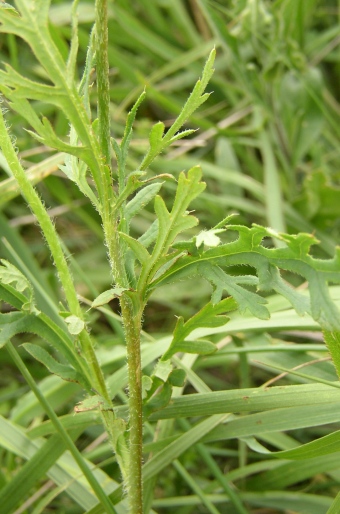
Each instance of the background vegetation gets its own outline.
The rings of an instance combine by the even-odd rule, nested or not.
[[[127,112],[146,86],[147,97],[139,109],[127,165],[134,170],[147,149],[150,127],[161,119],[169,127],[184,104],[212,47],[217,46],[216,70],[207,89],[214,92],[191,119],[187,127],[200,129],[186,140],[180,140],[152,163],[149,174],[174,173],[200,164],[208,187],[192,204],[203,228],[210,229],[231,213],[237,213],[236,224],[259,224],[287,233],[312,232],[322,244],[311,247],[311,255],[323,259],[333,257],[340,233],[340,154],[339,150],[340,74],[340,3],[336,0],[210,0],[117,0],[109,3],[109,47],[111,112],[114,137],[122,139]],[[299,317],[284,298],[274,295],[267,298],[272,317],[267,321],[234,312],[228,325],[198,331],[196,337],[207,337],[219,347],[212,356],[182,355],[174,357],[175,363],[187,373],[185,388],[174,388],[175,405],[153,413],[145,427],[145,463],[151,456],[160,455],[144,486],[148,510],[159,513],[292,513],[319,514],[340,512],[340,501],[333,503],[340,484],[339,452],[340,398],[336,373],[325,347],[319,325],[310,316]],[[95,497],[6,351],[1,352],[0,480],[2,512],[20,514],[101,512]],[[58,167],[65,157],[32,140],[20,115],[10,110],[5,114],[22,163],[41,195],[63,241],[78,293],[85,307],[112,285],[99,215]],[[32,282],[39,307],[51,315],[62,298],[50,255],[34,219],[20,195],[1,153],[0,217],[1,255],[20,269]],[[109,493],[120,483],[120,473],[95,411],[71,414],[84,395],[79,386],[51,374],[19,345],[19,352],[50,405],[57,411],[85,458],[96,466],[96,477]],[[154,293],[144,315],[143,360],[146,375],[152,373],[154,361],[167,349],[178,314],[188,319],[210,300],[211,285],[197,278],[164,286]],[[125,347],[117,300],[88,312],[99,358],[112,393],[123,412],[126,401]],[[49,84],[49,78],[24,42],[11,34],[1,34],[0,59],[30,79]],[[61,54],[67,59],[71,34],[71,2],[54,0],[50,12],[50,31]],[[78,74],[82,75],[94,14],[93,2],[79,2],[79,37]],[[37,100],[35,112],[48,118],[60,138],[68,136],[69,124],[61,110]],[[134,236],[143,234],[155,218],[148,205],[131,224]],[[332,434],[327,450],[312,445],[294,453],[294,448]],[[303,292],[306,286],[298,275],[283,271],[283,278]],[[164,201],[173,197],[174,185],[170,180],[164,184]],[[331,297],[340,306],[340,286],[330,285]],[[15,343],[39,341],[35,335],[13,337]],[[90,101],[95,106],[96,92],[94,73]],[[200,403],[190,403],[189,394],[200,393]],[[117,513],[128,512],[123,500],[117,507]],[[231,230],[222,236],[228,242],[236,236]],[[243,266],[234,266],[235,275],[243,273]],[[281,243],[268,237],[267,246]],[[2,312],[8,312],[8,304],[3,303]],[[191,228],[189,238],[198,232]]]

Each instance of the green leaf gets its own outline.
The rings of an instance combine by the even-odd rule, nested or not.
[[[177,134],[172,137],[169,143],[171,144],[176,141],[184,138],[196,132],[197,131],[193,129],[189,129],[177,133]]]
[[[139,107],[145,98],[146,94],[144,90],[136,101],[131,110],[128,114],[124,133],[122,141],[120,146],[121,150],[122,157],[124,164],[126,159],[130,141],[132,134],[132,129],[136,114]]]
[[[142,378],[142,398],[143,400],[147,398],[148,396],[148,392],[150,391],[153,384],[153,382],[152,378],[146,375],[143,375]]]
[[[172,365],[170,360],[165,360],[161,359],[156,365],[153,374],[155,377],[160,378],[163,382],[167,381],[169,376],[173,369]]]
[[[131,110],[128,114],[125,128],[123,137],[120,145],[118,145],[117,141],[114,139],[111,140],[112,145],[116,155],[118,166],[118,174],[120,190],[123,188],[125,179],[125,172],[126,160],[132,134],[132,129],[136,114],[139,107],[146,95],[145,90],[138,98]]]
[[[68,327],[69,333],[73,335],[77,335],[80,334],[85,327],[85,322],[81,319],[74,315],[72,315],[65,318],[65,322],[67,323]]]
[[[162,409],[166,407],[170,401],[172,392],[172,387],[169,382],[165,382],[161,388],[157,390],[156,394],[150,398],[144,406],[144,411],[147,417],[151,413]]]
[[[162,143],[162,139],[164,132],[165,126],[163,122],[157,122],[152,128],[149,136],[150,150],[150,154],[157,155],[161,150]],[[141,169],[143,169],[142,166]]]
[[[273,289],[286,297],[300,313],[309,311],[309,301],[285,283],[278,272],[273,272],[272,267],[289,271],[298,274],[309,282],[310,304],[311,315],[324,328],[329,331],[340,331],[340,320],[339,311],[330,297],[328,287],[328,282],[340,283],[340,249],[332,259],[314,259],[308,252],[311,245],[316,244],[317,240],[311,234],[300,234],[295,236],[283,234],[278,234],[272,230],[254,224],[252,228],[232,225],[227,228],[239,232],[239,238],[235,241],[212,248],[199,255],[188,255],[180,257],[162,276],[157,277],[152,283],[152,287],[188,276],[200,274],[209,279],[216,288],[212,299],[216,302],[222,293],[222,287],[235,296],[242,309],[247,309],[261,319],[267,319],[269,314],[264,305],[265,299],[241,287],[242,278],[229,276],[226,271],[222,270],[221,266],[248,265],[257,270],[259,282],[259,288],[266,291]],[[286,243],[287,247],[279,248],[267,248],[262,245],[262,239],[267,236],[278,238]],[[255,279],[248,276],[248,280],[254,280]]]
[[[140,236],[138,240],[145,248],[148,248],[157,238],[159,227],[159,222],[157,218],[150,226],[145,233]]]
[[[11,5],[7,3],[1,3],[0,5],[0,9],[4,9],[8,11],[9,11],[9,13],[15,16],[20,16],[19,12]]]
[[[126,234],[122,232],[120,232],[120,236],[128,245],[132,251],[135,256],[139,261],[142,265],[146,263],[150,260],[150,255],[146,248],[137,240]]]
[[[81,412],[96,410],[112,410],[111,406],[102,396],[98,395],[94,395],[85,399],[78,403],[74,410],[75,410],[76,413]]]
[[[287,459],[308,459],[334,453],[340,451],[340,431],[336,431],[309,443],[300,446],[294,449],[277,452],[271,452],[271,454],[278,458]]]
[[[167,355],[179,352],[195,354],[206,355],[214,353],[217,349],[215,344],[207,340],[200,339],[202,340],[193,340],[187,341],[189,340],[181,341],[177,342],[175,348],[171,349],[171,351]]]
[[[213,64],[214,64],[216,52],[213,48],[204,67],[201,79],[198,80],[193,90],[183,108],[180,114],[166,134],[163,142],[168,143],[171,139],[180,129],[198,107],[207,100],[210,95],[208,94],[203,94],[214,72]]]
[[[119,287],[115,287],[102,293],[92,302],[91,307],[91,308],[95,308],[99,307],[108,303],[115,298],[117,298],[121,296],[124,291],[127,289]]]
[[[340,412],[338,408],[340,401],[340,388],[320,384],[303,384],[265,388],[255,388],[237,389],[204,393],[196,393],[172,399],[171,403],[163,411],[152,416],[151,420],[162,419],[169,419],[181,417],[210,416],[214,414],[230,412],[235,413],[248,413],[259,412],[253,419],[253,425],[248,429],[252,431],[256,425],[259,433],[263,432],[263,423],[258,423],[259,419],[264,419],[265,411],[272,411],[270,420],[271,424],[266,431],[287,430],[289,426],[296,428],[300,426],[313,426],[326,423],[335,422],[340,419]],[[249,417],[242,426],[246,430],[240,434],[240,419],[233,420],[234,427],[230,432],[230,436],[235,437],[255,434],[254,432],[246,431],[250,425]],[[306,418],[302,420],[303,413],[306,413]],[[301,421],[298,413],[301,409]],[[220,430],[224,432],[225,427]],[[265,421],[269,423],[269,419]]]
[[[78,357],[75,351],[72,339],[69,337],[68,333],[58,327],[49,317],[42,313],[36,314],[28,314],[21,312],[11,312],[13,313],[0,314],[0,347],[4,346],[13,336],[23,333],[32,333],[37,335],[45,340],[61,353],[70,365],[83,377],[81,382],[87,384],[87,389],[91,388],[87,380],[85,368],[78,361]],[[0,289],[0,298],[6,298],[2,295]]]
[[[83,385],[83,379],[82,375],[69,365],[62,364],[57,361],[45,350],[39,346],[34,344],[28,343],[23,343],[22,345],[26,350],[29,353],[38,361],[40,362],[52,373],[67,381],[76,382]]]
[[[335,367],[337,372],[338,377],[340,377],[340,332],[330,332],[325,330],[323,333],[324,337],[324,340],[330,353]]]
[[[185,383],[186,376],[186,372],[182,369],[174,369],[170,374],[168,379],[171,385],[177,387],[183,387]]]
[[[29,290],[30,297],[32,298],[33,294],[33,287],[25,276],[13,265],[5,259],[1,259],[0,274],[0,281],[4,284],[13,284],[16,290],[21,293],[27,289]]]
[[[217,266],[212,266],[208,263],[203,262],[198,265],[198,273],[214,285],[215,290],[212,296],[213,303],[220,300],[224,289],[228,291],[233,296],[237,303],[241,313],[245,313],[247,310],[255,316],[261,319],[269,319],[270,315],[268,309],[262,305],[267,303],[266,299],[240,286],[239,284],[245,284],[256,285],[258,281],[257,277],[249,276],[244,276],[236,277],[228,275],[220,268]]]
[[[157,194],[163,184],[158,182],[158,183],[151,184],[143,187],[127,205],[124,211],[124,215],[127,222],[129,223],[132,218],[152,200]]]
[[[10,305],[14,307],[19,310],[21,310],[24,304],[26,303],[27,299],[23,294],[18,292],[16,289],[9,285],[1,284],[1,281],[0,283],[0,299],[6,302]]]
[[[216,346],[209,341],[204,340],[190,341],[186,341],[186,338],[196,329],[202,327],[217,327],[225,325],[229,319],[224,313],[236,309],[237,305],[234,299],[230,298],[227,298],[215,305],[209,303],[185,323],[183,318],[179,317],[174,331],[173,338],[169,347],[161,359],[166,360],[178,352],[182,352],[203,354],[207,354],[216,351]]]
[[[145,170],[155,158],[158,155],[173,142],[186,136],[194,131],[190,129],[180,133],[179,131],[197,108],[208,99],[209,94],[203,94],[214,71],[213,66],[216,53],[215,49],[213,49],[210,54],[204,68],[201,79],[197,81],[191,94],[183,107],[181,112],[173,124],[169,129],[164,136],[164,124],[160,122],[153,126],[149,137],[150,147],[140,166],[140,169]]]

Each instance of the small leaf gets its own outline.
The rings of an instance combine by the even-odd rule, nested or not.
[[[162,138],[164,133],[164,127],[165,129],[164,122],[160,121],[154,125],[151,130],[149,138],[150,144],[150,149],[151,151],[155,151],[158,149],[162,142]]]
[[[54,347],[59,352],[63,355],[67,362],[82,375],[84,368],[84,361],[81,366],[78,361],[79,357],[74,348],[74,343],[72,339],[65,330],[56,325],[50,318],[43,313],[37,315],[33,314],[28,314],[21,312],[12,312],[5,314],[0,314],[0,324],[1,328],[0,335],[0,347],[6,344],[13,337],[18,334],[27,333],[31,333],[37,335],[42,338]],[[8,295],[6,289],[12,286],[0,287],[0,298],[12,302],[16,308],[20,308],[20,304],[15,302],[16,298],[19,298],[20,293],[15,293],[19,296],[12,298]],[[88,382],[85,386],[87,390],[90,390],[91,386]]]
[[[32,292],[32,286],[26,277],[13,265],[5,259],[1,259],[0,274],[0,279],[2,283],[7,284],[13,284],[17,291],[22,292],[28,289]]]
[[[233,296],[237,303],[241,313],[245,313],[247,310],[255,316],[261,319],[269,319],[270,315],[268,309],[263,305],[267,303],[266,299],[255,293],[251,292],[239,285],[243,283],[252,285],[257,284],[258,280],[257,277],[249,276],[233,277],[224,272],[219,266],[203,262],[198,265],[199,274],[204,278],[212,283],[215,288],[215,290],[212,296],[212,302],[217,303],[222,296],[223,290],[226,290],[229,294]]]
[[[145,98],[146,94],[144,90],[136,101],[131,110],[128,114],[125,128],[123,138],[121,144],[121,154],[123,159],[123,163],[125,166],[125,161],[130,141],[132,133],[132,128],[138,108]]]
[[[168,380],[171,385],[177,387],[183,387],[185,382],[186,376],[186,372],[182,369],[174,369],[169,376]]]
[[[192,129],[189,129],[179,132],[172,137],[169,142],[171,144],[176,141],[184,138],[191,134],[196,132],[198,130]]]
[[[17,17],[20,17],[20,13],[11,5],[7,3],[3,2],[1,3],[0,4],[0,9],[4,9],[9,11],[9,13]]]
[[[149,253],[145,247],[139,241],[124,233],[120,232],[120,235],[124,241],[128,244],[135,256],[143,266],[150,258],[151,257]]]
[[[145,186],[136,195],[126,206],[124,213],[125,217],[128,223],[142,208],[143,208],[154,198],[160,189],[163,183],[156,183]]]
[[[67,323],[69,333],[73,335],[77,335],[81,333],[81,332],[85,327],[85,322],[78,317],[74,315],[72,315],[65,318],[65,322]]]
[[[30,353],[36,360],[40,362],[52,373],[67,381],[76,382],[80,384],[85,385],[82,375],[69,365],[62,364],[53,358],[46,350],[35,344],[27,343],[21,344],[29,354]]]
[[[117,298],[121,296],[124,291],[127,289],[119,287],[117,287],[106,291],[102,293],[92,302],[91,307],[91,308],[95,308],[99,307],[108,303],[115,298]]]
[[[144,410],[147,416],[152,412],[162,409],[168,404],[171,398],[172,391],[172,387],[170,383],[166,382],[156,394],[148,401],[144,407]]]
[[[76,413],[81,412],[95,410],[112,410],[111,406],[102,396],[98,395],[94,395],[85,399],[77,404],[74,409]]]
[[[177,341],[175,345],[170,349],[166,352],[166,357],[168,358],[176,353],[180,352],[194,354],[205,355],[213,353],[217,350],[216,345],[211,342],[207,340],[199,339],[201,340],[190,341],[184,340],[186,341]]]
[[[157,238],[159,227],[159,222],[157,218],[150,226],[147,230],[138,240],[145,248],[148,248]]]
[[[168,349],[162,357],[162,360],[167,360],[179,351],[191,353],[210,353],[216,349],[214,345],[208,341],[204,341],[195,342],[192,346],[191,341],[186,341],[186,338],[196,329],[202,327],[209,327],[211,328],[225,325],[229,320],[229,318],[223,314],[236,309],[237,305],[233,298],[227,298],[215,305],[209,303],[205,306],[185,323],[183,317],[179,317],[175,328],[172,341]],[[184,348],[190,348],[188,350]]]
[[[219,245],[221,241],[219,237],[215,234],[220,233],[225,231],[225,229],[210,229],[212,230],[205,231],[201,231],[196,237],[196,245],[198,249],[202,244],[203,244],[208,247],[215,247]]]
[[[159,378],[164,382],[166,382],[169,376],[173,369],[172,365],[170,360],[160,360],[156,365],[153,374],[155,377]]]
[[[150,391],[153,384],[153,380],[148,376],[147,375],[143,375],[142,378],[142,398],[143,400],[147,398],[148,394],[149,390]]]

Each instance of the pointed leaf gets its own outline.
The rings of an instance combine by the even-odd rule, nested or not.
[[[150,258],[151,257],[149,253],[145,247],[140,242],[124,233],[120,232],[120,235],[123,240],[127,243],[134,254],[135,256],[143,266]]]
[[[138,192],[132,200],[127,204],[124,212],[125,218],[128,222],[142,209],[156,196],[160,189],[163,183],[158,182],[146,186]]]
[[[121,296],[124,291],[127,289],[119,287],[115,287],[102,293],[92,302],[91,307],[91,308],[95,308],[99,307],[108,303],[115,298],[117,298]]]
[[[29,353],[38,361],[40,362],[52,373],[67,381],[76,382],[80,384],[84,384],[82,375],[69,365],[62,364],[55,360],[46,350],[35,344],[27,343],[23,343],[22,345],[26,350]]]

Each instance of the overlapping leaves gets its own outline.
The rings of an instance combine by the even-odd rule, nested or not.
[[[255,225],[251,228],[243,226],[229,225],[227,229],[239,232],[239,237],[236,241],[218,246],[199,253],[195,255],[185,255],[181,257],[168,269],[150,283],[150,291],[157,286],[184,278],[188,276],[199,275],[203,276],[212,283],[214,290],[212,298],[214,304],[219,300],[224,289],[234,297],[241,311],[249,311],[254,315],[260,318],[269,318],[269,312],[265,306],[265,299],[256,292],[250,291],[243,285],[247,284],[257,284],[258,291],[267,292],[273,290],[287,298],[300,315],[310,312],[313,317],[324,328],[331,331],[340,330],[339,312],[330,297],[328,289],[328,283],[340,283],[340,254],[339,249],[333,259],[324,260],[313,258],[309,253],[310,247],[318,242],[312,235],[308,234],[289,235],[285,234],[278,234],[269,229]],[[309,300],[300,294],[282,279],[278,269],[286,270],[298,274],[309,283]],[[234,265],[246,265],[256,269],[257,277],[250,276],[236,277],[228,274],[225,269]],[[282,248],[267,248],[261,243],[264,237],[275,237],[284,242],[286,246]]]

